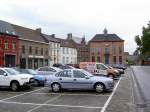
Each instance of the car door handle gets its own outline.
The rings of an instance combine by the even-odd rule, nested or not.
[[[59,78],[59,80],[62,80],[62,78]]]
[[[77,79],[73,79],[73,81],[77,81]]]

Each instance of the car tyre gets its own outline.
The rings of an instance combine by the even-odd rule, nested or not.
[[[60,84],[56,83],[53,83],[51,86],[53,92],[60,92],[61,88]]]
[[[11,87],[12,91],[17,91],[19,88],[20,87],[18,82],[16,81],[15,81],[11,83]]]
[[[104,92],[105,88],[104,84],[102,83],[96,83],[94,87],[96,92],[99,93],[100,93]]]

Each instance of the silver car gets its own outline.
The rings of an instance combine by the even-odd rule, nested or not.
[[[63,71],[62,71],[50,76],[47,81],[46,83],[46,87],[47,86],[51,88],[53,92],[58,92],[62,89],[79,90],[94,90],[99,93],[100,93],[106,90],[112,91],[114,86],[114,84],[113,79],[112,79],[105,77],[99,76],[95,76],[88,72],[84,70],[80,69],[67,69]]]

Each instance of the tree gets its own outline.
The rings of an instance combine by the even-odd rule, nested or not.
[[[139,35],[135,36],[135,41],[137,45],[137,47],[135,53],[138,53],[141,58],[145,60],[146,59],[150,57],[150,21],[147,25],[147,27],[143,27],[142,32],[142,36],[140,37]]]

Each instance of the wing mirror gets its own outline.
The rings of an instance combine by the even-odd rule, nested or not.
[[[8,76],[8,74],[6,73],[4,73],[4,76]]]

